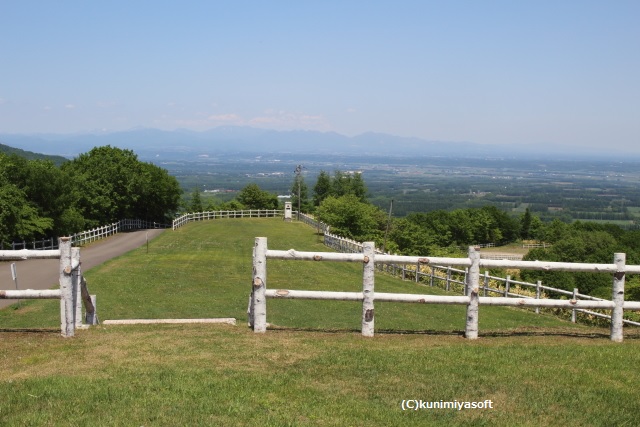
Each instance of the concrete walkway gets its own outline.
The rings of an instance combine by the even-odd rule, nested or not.
[[[19,289],[47,289],[59,286],[59,259],[45,259],[40,260],[5,261],[0,263],[0,290],[15,290],[15,284],[12,279],[10,264],[16,262],[17,277]],[[83,273],[94,267],[101,264],[110,259],[146,244],[147,232],[149,240],[159,235],[164,229],[151,229],[128,232],[123,232],[99,241],[92,243],[87,247],[80,249],[80,256]],[[19,301],[16,300],[0,300],[0,310]]]

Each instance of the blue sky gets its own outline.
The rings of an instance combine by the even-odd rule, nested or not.
[[[224,125],[245,125],[274,129],[309,129],[353,135],[370,131],[436,140],[502,144],[550,144],[640,152],[640,1],[331,1],[62,1],[0,0],[0,133],[67,133],[100,130],[115,131],[141,126],[169,130],[180,128],[203,130]]]

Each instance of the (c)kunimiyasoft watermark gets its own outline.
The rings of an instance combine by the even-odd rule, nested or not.
[[[494,409],[492,400],[476,401],[460,401],[456,400],[450,401],[430,401],[414,399],[406,399],[401,401],[401,407],[403,411],[410,410],[419,410],[442,409],[452,409],[460,411],[464,409]]]

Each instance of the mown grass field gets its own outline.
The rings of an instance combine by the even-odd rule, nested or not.
[[[305,225],[268,219],[230,220],[193,223],[152,240],[148,254],[144,247],[85,272],[91,292],[97,294],[100,319],[237,317],[238,325],[206,325],[96,326],[68,340],[58,336],[59,307],[56,301],[33,301],[0,312],[0,425],[80,425],[130,426],[219,425],[229,426],[512,425],[636,425],[640,406],[638,396],[640,335],[628,330],[623,344],[609,342],[608,331],[570,324],[549,316],[508,308],[480,307],[480,340],[470,342],[462,337],[465,319],[465,307],[376,303],[376,338],[364,339],[359,333],[361,308],[358,303],[313,301],[268,301],[267,319],[275,328],[257,336],[246,327],[246,312],[251,280],[251,252],[255,236],[268,236],[269,248],[326,251],[315,231]],[[361,286],[361,264],[298,262],[269,260],[267,286],[273,288],[343,290],[357,291]],[[425,409],[404,412],[400,406],[406,398],[427,401],[493,401],[493,409]],[[376,290],[386,292],[439,293],[443,291],[376,274]]]

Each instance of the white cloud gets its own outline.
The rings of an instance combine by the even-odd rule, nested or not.
[[[207,118],[208,121],[216,122],[235,123],[241,123],[244,121],[243,120],[239,115],[231,113],[226,114],[212,115]]]

